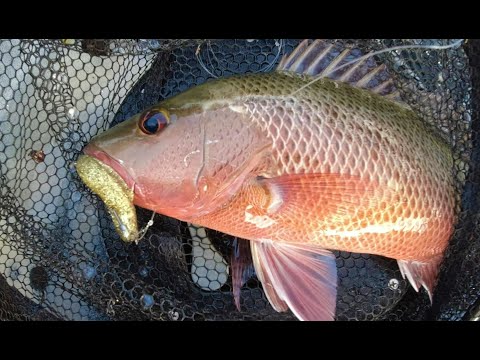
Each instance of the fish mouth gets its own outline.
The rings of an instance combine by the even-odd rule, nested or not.
[[[91,143],[84,148],[83,151],[84,154],[95,158],[111,168],[124,180],[128,188],[133,190],[135,193],[135,182],[132,177],[119,161],[110,156],[109,154],[96,145]]]

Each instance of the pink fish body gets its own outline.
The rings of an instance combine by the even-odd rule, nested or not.
[[[453,231],[455,200],[452,172],[452,156],[448,145],[408,108],[388,98],[387,84],[377,81],[375,88],[364,79],[379,68],[369,63],[359,66],[343,77],[350,83],[323,78],[307,86],[313,77],[297,72],[315,73],[315,64],[331,50],[325,42],[317,41],[309,47],[304,43],[273,73],[241,76],[211,81],[162,102],[94,138],[84,151],[114,169],[134,191],[134,204],[162,214],[251,240],[252,257],[257,274],[272,305],[278,311],[292,310],[299,319],[312,320],[334,319],[336,292],[336,265],[331,249],[381,255],[397,259],[402,272],[417,290],[423,285],[431,296],[443,254]]]

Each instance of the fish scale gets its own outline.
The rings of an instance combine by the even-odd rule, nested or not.
[[[400,194],[409,205],[405,207],[401,204],[392,208],[389,213],[381,211],[375,222],[369,222],[370,226],[379,225],[389,218],[428,216],[429,208],[438,209],[446,214],[444,223],[451,224],[453,216],[452,158],[447,144],[433,133],[427,131],[426,125],[412,112],[388,100],[372,96],[364,90],[352,88],[324,79],[314,84],[307,94],[289,98],[283,96],[305,84],[305,77],[275,73],[268,76],[247,76],[228,80],[222,88],[228,94],[227,86],[238,89],[254,89],[261,79],[266,78],[261,88],[264,96],[241,97],[241,101],[233,106],[244,106],[251,120],[259,124],[263,132],[272,142],[273,172],[263,174],[270,177],[288,174],[305,173],[340,173],[356,175],[383,183],[395,182],[394,186],[402,189]],[[440,221],[437,228],[423,237],[429,241],[419,240],[408,249],[397,247],[402,239],[388,235],[386,239],[377,235],[373,236],[373,247],[361,245],[359,250],[397,258],[430,256],[432,247],[442,253],[449,236],[439,236],[434,240],[436,232],[448,234],[452,231]],[[338,240],[328,241],[324,237],[315,240],[325,246],[341,250],[351,250],[351,239],[345,240],[346,246],[338,245]],[[234,204],[223,210],[227,213],[225,222],[231,224],[235,218],[245,216],[243,202],[238,212],[232,211]],[[262,230],[252,228],[253,233],[236,233],[237,236],[250,237],[265,236]],[[309,134],[311,141],[306,147],[297,146],[303,134]],[[285,87],[271,86],[271,94],[267,94],[266,85],[276,80]],[[353,218],[344,229],[348,230],[358,220]],[[392,243],[392,251],[385,249],[384,241]],[[299,238],[305,239],[311,228]],[[321,103],[321,98],[329,100],[326,105]],[[217,225],[217,214],[208,216],[214,217]],[[422,247],[420,254],[417,248],[421,243]],[[324,96],[312,97],[320,92]],[[331,116],[334,108],[337,116]],[[304,161],[313,158],[319,161]],[[428,195],[420,198],[421,193]],[[207,221],[203,218],[195,221]],[[234,82],[241,81],[241,86]],[[446,193],[439,191],[445,188]]]

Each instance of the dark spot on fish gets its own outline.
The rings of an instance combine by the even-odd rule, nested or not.
[[[301,161],[301,157],[299,153],[295,153],[293,156],[293,159],[296,164],[300,163]]]
[[[304,166],[306,168],[310,168],[311,164],[311,160],[310,156],[306,155],[303,160]]]
[[[399,181],[400,179],[400,173],[397,169],[396,171],[395,169],[394,174],[393,176],[395,180]]]
[[[353,142],[353,138],[352,133],[346,133],[344,137],[345,137],[345,141],[348,143],[352,143]]]

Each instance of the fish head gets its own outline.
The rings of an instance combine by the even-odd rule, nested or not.
[[[253,124],[250,118],[246,107],[221,98],[206,97],[208,90],[199,86],[149,108],[118,125],[94,137],[84,150],[85,154],[95,157],[116,171],[134,193],[134,204],[185,221],[206,214],[222,205],[236,193],[246,179],[265,157],[269,144],[260,127]]]

